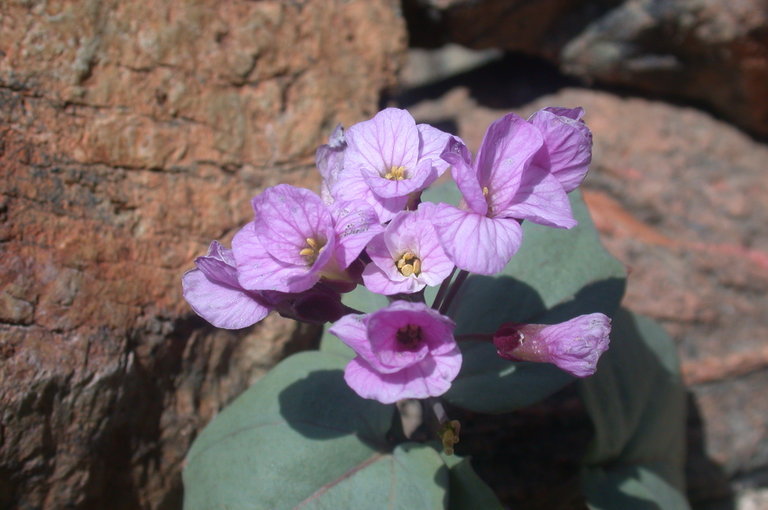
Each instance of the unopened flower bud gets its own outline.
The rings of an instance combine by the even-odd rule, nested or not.
[[[559,324],[550,325],[540,324],[522,324],[508,323],[501,326],[494,335],[493,340],[499,355],[507,359],[518,361],[545,362],[554,364],[563,370],[579,377],[585,377],[594,374],[599,358],[609,347],[610,318],[600,313],[583,315]]]

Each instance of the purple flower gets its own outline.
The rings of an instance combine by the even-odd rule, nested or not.
[[[414,293],[428,286],[436,286],[449,276],[454,266],[443,250],[431,221],[431,216],[436,205],[431,203],[422,203],[416,212],[404,211],[398,213],[382,233],[372,239],[366,251],[372,261],[366,267],[362,276],[366,287],[373,292],[389,295],[400,293]]]
[[[321,197],[326,204],[332,204],[335,200],[330,192],[334,186],[343,167],[344,153],[347,146],[343,128],[339,123],[330,136],[328,144],[322,145],[316,150],[316,165],[322,177],[321,190]]]
[[[579,186],[586,175],[591,160],[592,136],[590,130],[581,119],[585,112],[581,107],[572,109],[555,107],[550,107],[539,111],[532,115],[528,121],[539,129],[544,138],[544,147],[535,155],[533,164],[541,168],[549,169],[550,173],[555,176],[566,192],[570,192]]]
[[[553,325],[533,324],[515,324],[511,323],[501,326],[495,334],[493,340],[500,356],[511,360],[553,363],[561,369],[578,377],[587,377],[595,372],[599,358],[609,347],[609,335],[611,328],[611,319],[599,312],[580,316],[565,322]]]
[[[544,146],[544,139],[539,129],[516,115],[509,114],[494,122],[488,129],[473,165],[469,151],[462,142],[454,138],[450,140],[441,157],[452,165],[452,174],[463,197],[461,209],[443,203],[435,219],[436,229],[447,254],[460,269],[482,274],[495,274],[505,266],[520,246],[522,237],[521,220],[527,219],[536,223],[563,228],[571,228],[576,224],[565,192],[561,184],[547,169],[532,165],[533,158]]]
[[[358,395],[387,404],[408,398],[424,398],[441,395],[449,389],[461,366],[462,357],[453,336],[454,322],[422,303],[395,301],[385,308],[368,315],[345,315],[331,327],[330,331],[355,351],[357,355],[345,368],[345,380]]]
[[[389,221],[395,214],[405,208],[411,194],[423,190],[447,169],[448,164],[439,157],[450,135],[426,124],[417,125],[408,111],[392,108],[388,108],[378,113],[373,119],[353,125],[347,131],[345,136],[347,147],[344,156],[344,168],[333,185],[332,192],[335,198],[343,200],[364,199],[375,209],[382,223]]]
[[[198,257],[195,261],[197,268],[185,273],[182,280],[183,295],[195,312],[214,326],[229,329],[239,329],[252,325],[266,317],[271,308],[269,300],[260,293],[246,290],[239,285],[232,251],[223,247],[220,243],[214,241],[210,246],[206,256]]]
[[[334,203],[330,208],[315,194],[308,190],[282,184],[266,190],[252,201],[256,219],[240,230],[233,239],[233,253],[237,266],[238,280],[242,287],[251,290],[297,293],[312,288],[323,276],[336,281],[346,279],[344,271],[357,257],[370,239],[381,231],[375,213],[363,201]]]
[[[297,293],[286,293],[266,291],[263,294],[269,301],[274,310],[284,317],[313,324],[322,324],[336,321],[346,313],[346,308],[341,302],[341,295],[333,288],[321,282],[310,289]]]

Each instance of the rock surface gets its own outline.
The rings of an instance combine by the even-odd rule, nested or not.
[[[413,44],[434,47],[451,41],[475,49],[497,48],[545,58],[559,65],[562,69],[587,81],[620,86],[637,91],[704,104],[729,120],[763,137],[768,135],[768,4],[762,0],[742,0],[725,2],[718,0],[605,0],[598,2],[582,0],[551,0],[535,2],[498,0],[406,0],[405,7]]]
[[[768,148],[731,126],[697,110],[646,99],[627,97],[569,86],[569,81],[550,71],[517,60],[517,73],[506,76],[507,60],[435,85],[412,89],[400,97],[420,122],[436,122],[455,131],[476,151],[488,124],[510,109],[526,116],[545,106],[584,106],[586,119],[594,134],[594,158],[583,193],[608,249],[629,267],[626,307],[660,321],[679,345],[685,378],[691,390],[688,470],[689,496],[696,505],[721,500],[733,502],[731,493],[761,486],[755,477],[768,467],[768,401],[763,393],[768,381],[768,351],[765,346],[768,331],[768,241],[768,181],[764,178]],[[537,97],[530,91],[548,91]],[[498,77],[491,86],[487,76]],[[410,76],[406,67],[405,84]]]
[[[274,316],[249,331],[215,331],[193,315],[180,296],[180,277],[213,238],[226,241],[251,215],[249,198],[265,186],[283,182],[313,186],[318,182],[313,170],[314,149],[338,122],[349,124],[374,113],[382,90],[392,85],[405,48],[404,24],[395,0],[365,1],[161,2],[76,0],[65,2],[5,2],[0,21],[0,235],[0,508],[147,509],[177,508],[180,501],[180,467],[188,447],[198,430],[224,405],[286,353],[299,347],[312,332]]]

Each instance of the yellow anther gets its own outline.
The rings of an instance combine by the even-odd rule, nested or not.
[[[403,180],[407,178],[406,173],[406,168],[403,166],[392,166],[386,174],[385,172],[384,178],[391,180]]]
[[[321,250],[325,243],[321,240],[320,241],[314,238],[306,238],[306,246],[299,251],[299,255],[304,258],[306,262],[309,266],[313,265],[317,258],[320,250]]]
[[[454,451],[454,445],[459,442],[460,424],[459,420],[451,420],[441,425],[438,434],[442,442],[444,453],[447,455],[453,455]]]
[[[482,189],[482,193],[484,197],[487,197],[489,193],[489,188],[487,187],[483,187]]]
[[[421,261],[413,252],[407,251],[395,262],[395,264],[401,274],[407,277],[413,275],[418,276],[421,271]]]

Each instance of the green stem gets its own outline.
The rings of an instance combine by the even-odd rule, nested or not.
[[[454,274],[456,269],[455,265],[449,276],[445,279],[444,279],[439,288],[432,305],[432,309],[439,309],[441,303],[449,287]]]
[[[345,315],[350,314],[363,314],[365,313],[361,311],[343,304],[341,305],[343,306],[345,311]]]
[[[485,334],[478,333],[474,334],[470,334],[456,335],[454,339],[458,342],[463,341],[475,341],[493,343],[493,334]]]
[[[461,286],[468,276],[470,272],[463,270],[461,270],[456,278],[451,285],[450,289],[446,297],[439,307],[439,312],[444,315],[450,306],[457,293]]]

